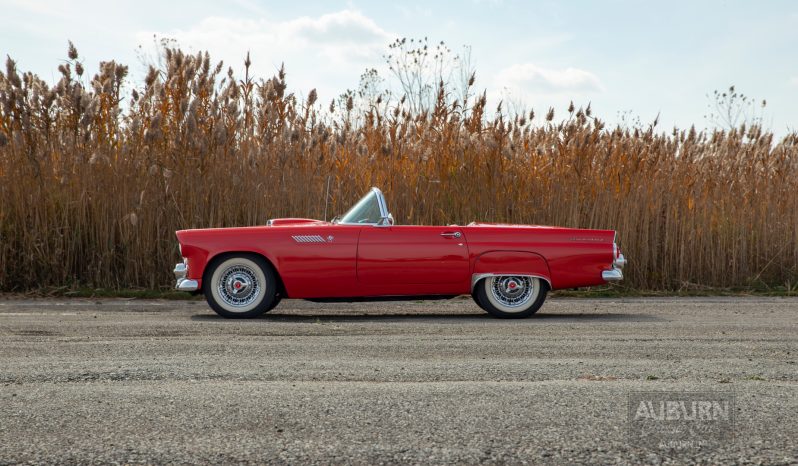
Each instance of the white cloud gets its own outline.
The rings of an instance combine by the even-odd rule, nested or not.
[[[68,16],[68,10],[63,2],[54,2],[46,0],[7,0],[6,7],[17,8],[28,13],[64,18]]]
[[[789,79],[789,83],[793,86],[798,87],[798,76],[794,76]]]
[[[603,91],[603,87],[599,79],[595,74],[582,69],[570,67],[562,69],[546,68],[530,63],[514,64],[498,72],[494,80],[497,87],[515,90],[525,94],[541,95],[550,94],[585,94]]]
[[[417,5],[410,7],[402,4],[398,4],[394,6],[405,18],[411,20],[415,20],[419,18],[428,18],[432,17],[433,13],[432,9],[428,7],[424,7]]]
[[[273,75],[277,67],[284,62],[287,70],[289,87],[294,91],[305,92],[317,87],[324,100],[333,99],[342,89],[356,87],[358,78],[365,68],[377,65],[382,61],[381,56],[395,36],[379,26],[375,21],[356,10],[348,9],[315,17],[301,17],[284,21],[277,21],[262,17],[256,18],[208,17],[189,28],[164,31],[140,31],[135,35],[140,44],[151,44],[153,35],[175,39],[181,47],[191,51],[208,50],[213,60],[222,59],[236,71],[240,70],[247,51],[251,52],[253,73],[258,77],[267,78]]]
[[[309,33],[321,38],[328,37],[335,40],[342,40],[348,42],[354,40],[380,38],[386,34],[373,20],[354,10],[343,10],[335,13],[323,15],[317,18],[303,17],[287,22],[288,28],[293,29],[300,33]]]

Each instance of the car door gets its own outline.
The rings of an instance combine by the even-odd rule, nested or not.
[[[356,255],[358,239],[362,226],[352,225],[320,225],[297,227],[279,227],[272,229],[264,240],[263,248],[273,253],[276,258],[276,266],[288,294],[293,298],[308,298],[356,296],[359,291],[356,276]]]
[[[357,262],[357,277],[359,283],[370,286],[389,287],[393,285],[418,285],[457,284],[469,282],[469,264],[468,249],[462,229],[456,226],[448,227],[418,226],[365,226],[361,231],[358,243]]]

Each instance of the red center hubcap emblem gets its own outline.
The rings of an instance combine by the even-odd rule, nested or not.
[[[517,287],[515,286],[517,286],[515,282],[511,282],[509,285],[510,288],[513,289]]]
[[[236,282],[234,285],[234,286],[236,289],[240,289],[241,288],[241,284],[240,282]]]

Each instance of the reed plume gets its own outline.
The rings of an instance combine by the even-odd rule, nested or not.
[[[412,111],[403,98],[357,106],[353,93],[327,105],[314,88],[304,100],[289,91],[284,68],[269,79],[257,80],[248,74],[241,80],[206,53],[188,54],[176,48],[165,49],[163,69],[150,68],[141,85],[125,93],[127,67],[113,61],[103,62],[93,77],[84,76],[85,65],[70,42],[67,61],[59,67],[60,78],[52,87],[30,72],[20,72],[10,57],[0,78],[0,290],[13,291],[62,286],[169,288],[173,264],[179,260],[174,231],[187,228],[262,225],[268,218],[287,216],[322,217],[327,179],[330,183],[330,212],[342,212],[371,185],[382,187],[399,224],[464,224],[473,220],[617,229],[623,251],[631,260],[625,285],[641,289],[670,290],[691,286],[732,287],[795,286],[798,270],[798,137],[794,132],[778,140],[760,125],[741,126],[728,130],[656,132],[655,126],[609,127],[589,108],[570,107],[564,120],[556,121],[554,109],[548,109],[542,122],[532,111],[514,116],[501,110],[489,118],[484,93],[466,93],[469,102],[450,103],[445,83],[441,83],[434,106],[428,111]]]

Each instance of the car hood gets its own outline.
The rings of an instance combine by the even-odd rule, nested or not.
[[[304,226],[319,225],[325,225],[330,223],[325,221],[315,219],[301,218],[277,218],[275,219],[271,219],[267,221],[266,225],[274,227],[291,226],[296,226],[300,225]]]
[[[561,227],[542,225],[536,225],[514,224],[500,223],[478,222],[472,222],[468,224],[467,223],[466,227],[492,227],[509,228],[532,229],[565,229]]]

